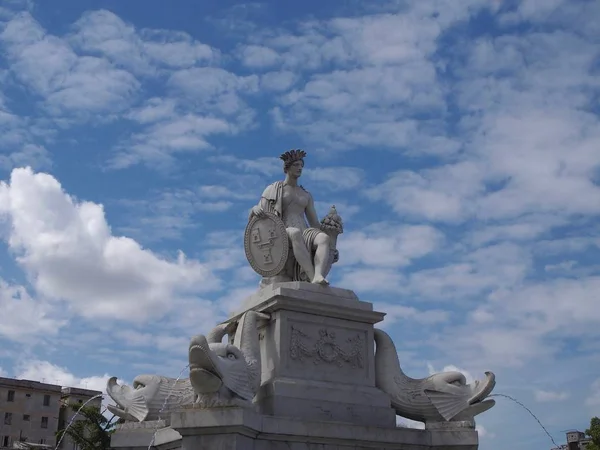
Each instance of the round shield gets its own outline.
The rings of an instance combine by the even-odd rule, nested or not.
[[[254,216],[247,225],[244,236],[244,244],[246,256],[252,268],[260,275],[264,277],[269,277],[274,276],[282,272],[288,259],[289,249],[289,241],[285,225],[281,219],[273,213],[265,212],[264,216],[260,218]]]

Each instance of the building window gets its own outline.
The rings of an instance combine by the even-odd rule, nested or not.
[[[50,404],[50,395],[44,395],[43,406],[49,406]]]
[[[41,444],[45,444],[46,442],[47,441],[43,438],[41,438],[39,442]]]
[[[14,402],[15,392],[14,390],[10,390],[8,391],[7,400],[9,402]]]
[[[12,413],[6,412],[5,414],[4,423],[8,425],[11,425],[12,421]]]
[[[23,421],[30,421],[30,415],[26,414],[24,414],[23,417]]]
[[[3,447],[8,447],[10,444],[10,437],[8,436],[4,436],[3,439]]]
[[[48,417],[42,417],[41,420],[41,428],[48,428]]]

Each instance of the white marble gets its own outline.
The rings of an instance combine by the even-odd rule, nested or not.
[[[492,399],[486,399],[495,387],[495,377],[493,373],[486,372],[486,380],[477,380],[470,384],[466,383],[465,376],[459,372],[449,372],[437,373],[422,379],[409,378],[401,369],[396,348],[390,336],[382,330],[376,329],[374,333],[377,348],[375,358],[376,386],[390,396],[392,406],[398,415],[414,420],[425,422],[431,428],[436,423],[447,423],[446,429],[452,426],[452,421],[456,427],[463,426],[465,421],[474,427],[474,417],[479,414],[491,408],[496,402]]]
[[[339,260],[339,253],[337,249],[337,238],[343,231],[343,221],[334,206],[323,220],[319,222],[312,195],[298,183],[304,167],[305,151],[293,149],[284,153],[279,157],[283,162],[284,180],[274,182],[265,188],[258,203],[251,209],[244,238],[245,252],[252,268],[264,277],[261,286],[284,281],[307,281],[315,284],[328,285],[327,277],[332,265]]]

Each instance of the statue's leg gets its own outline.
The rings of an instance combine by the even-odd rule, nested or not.
[[[322,232],[316,236],[314,241],[315,251],[314,263],[315,271],[315,275],[312,282],[322,284],[329,284],[323,274],[328,261],[330,249],[330,236]]]
[[[291,242],[295,258],[310,280],[313,280],[315,275],[315,271],[309,250],[305,244],[301,230],[297,228],[287,228],[286,231]]]

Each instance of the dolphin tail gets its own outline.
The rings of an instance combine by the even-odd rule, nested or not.
[[[454,393],[449,393],[441,391],[435,391],[425,390],[425,393],[442,417],[447,421],[451,420],[455,416],[469,406],[469,395],[457,395]]]
[[[107,393],[122,409],[126,413],[141,422],[145,420],[149,413],[144,397],[129,386],[124,385],[122,386],[118,385],[116,377],[111,377],[107,383]]]

